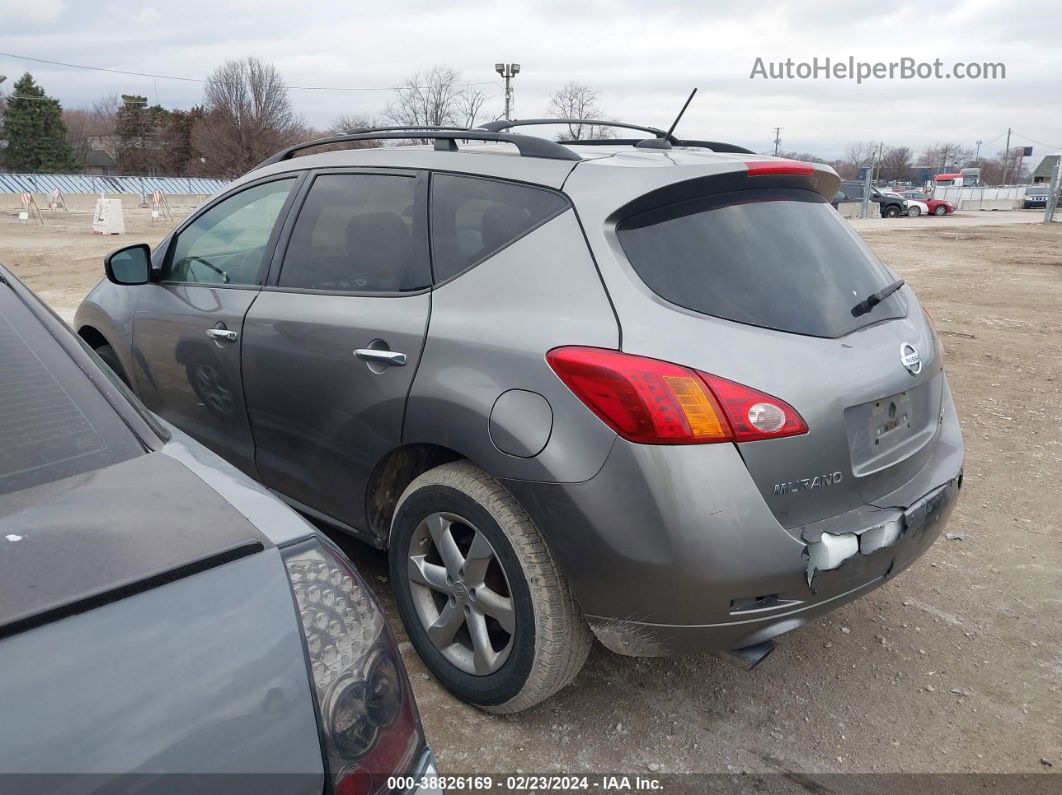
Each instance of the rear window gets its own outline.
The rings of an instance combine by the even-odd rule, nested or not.
[[[804,189],[733,191],[666,206],[622,220],[617,229],[619,242],[640,278],[660,297],[695,312],[760,327],[813,336],[835,338],[884,319],[904,317],[907,303],[897,292],[866,314],[855,318],[851,308],[871,294],[892,282],[894,277],[822,196]]]
[[[144,453],[141,443],[92,383],[10,290],[0,291],[0,495],[108,466]]]

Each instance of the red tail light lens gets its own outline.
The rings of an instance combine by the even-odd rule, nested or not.
[[[791,176],[808,176],[814,173],[815,165],[805,162],[780,160],[782,161],[761,161],[747,162],[748,176],[786,175]]]
[[[384,615],[366,585],[338,553],[319,541],[309,541],[284,551],[284,560],[300,616],[333,790],[344,795],[366,795],[389,792],[387,777],[406,774],[425,744],[406,675]]]
[[[697,444],[774,438],[807,432],[807,426],[793,408],[783,401],[736,383],[668,362],[598,348],[564,347],[547,353],[547,361],[560,378],[585,405],[622,437],[633,442],[649,444]]]
[[[741,442],[784,437],[802,434],[808,431],[807,425],[796,411],[788,403],[770,395],[726,379],[705,373],[699,374],[719,400],[727,416],[735,441]]]

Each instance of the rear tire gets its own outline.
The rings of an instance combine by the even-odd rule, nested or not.
[[[514,713],[533,707],[570,683],[583,666],[594,637],[538,530],[513,496],[499,483],[468,461],[457,461],[434,468],[416,478],[401,495],[392,525],[389,562],[396,603],[409,636],[423,661],[443,685],[461,699],[491,713]]]

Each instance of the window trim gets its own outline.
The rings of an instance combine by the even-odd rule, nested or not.
[[[295,294],[385,298],[397,298],[417,296],[431,291],[433,287],[433,270],[431,266],[429,241],[430,229],[430,218],[428,214],[429,174],[426,170],[395,167],[336,166],[313,169],[306,172],[306,178],[297,190],[297,195],[281,229],[280,238],[270,259],[268,271],[261,287],[263,291]],[[281,271],[291,240],[292,233],[312,187],[318,177],[329,175],[371,175],[413,179],[415,183],[413,244],[415,260],[427,262],[429,284],[421,289],[407,291],[349,291],[285,286],[279,285]]]
[[[439,288],[457,279],[508,248],[537,229],[573,208],[570,197],[562,191],[537,184],[491,176],[444,170],[431,170],[431,183],[428,193],[428,231],[431,244],[431,268],[433,288]],[[441,175],[514,185],[554,194],[563,200],[564,205],[555,212],[545,217],[502,246],[484,255],[463,269],[442,280],[435,279],[435,261],[434,242],[431,238],[432,234],[434,184],[436,175]]]
[[[268,275],[269,267],[294,200],[299,193],[306,177],[306,170],[289,170],[269,175],[237,186],[201,207],[172,232],[166,242],[166,250],[157,277],[152,283],[161,285],[196,286],[220,289],[261,290]],[[191,225],[208,212],[222,203],[249,189],[280,180],[293,180],[293,184],[278,215],[265,247],[265,253],[254,284],[236,284],[193,282],[163,278],[172,266],[172,260],[177,240]]]

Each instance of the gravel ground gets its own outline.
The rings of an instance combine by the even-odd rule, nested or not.
[[[849,772],[1057,772],[1062,769],[1062,609],[1062,325],[1062,226],[1032,225],[1042,213],[959,213],[954,217],[857,222],[858,232],[919,292],[944,340],[949,374],[967,444],[966,481],[948,531],[957,537],[939,541],[917,564],[875,592],[782,639],[774,654],[750,673],[715,655],[645,660],[616,656],[597,646],[575,684],[534,710],[512,717],[491,717],[456,701],[435,683],[404,639],[387,589],[385,557],[354,542],[341,541],[383,598],[399,636],[427,732],[447,773],[614,771],[783,773],[798,783],[810,774]],[[100,277],[100,255],[124,242],[160,240],[168,227],[127,201],[127,237],[90,237],[87,212],[49,219],[46,229],[17,224],[0,199],[0,262],[8,264],[68,320],[82,295]],[[800,786],[823,792],[811,779]]]

